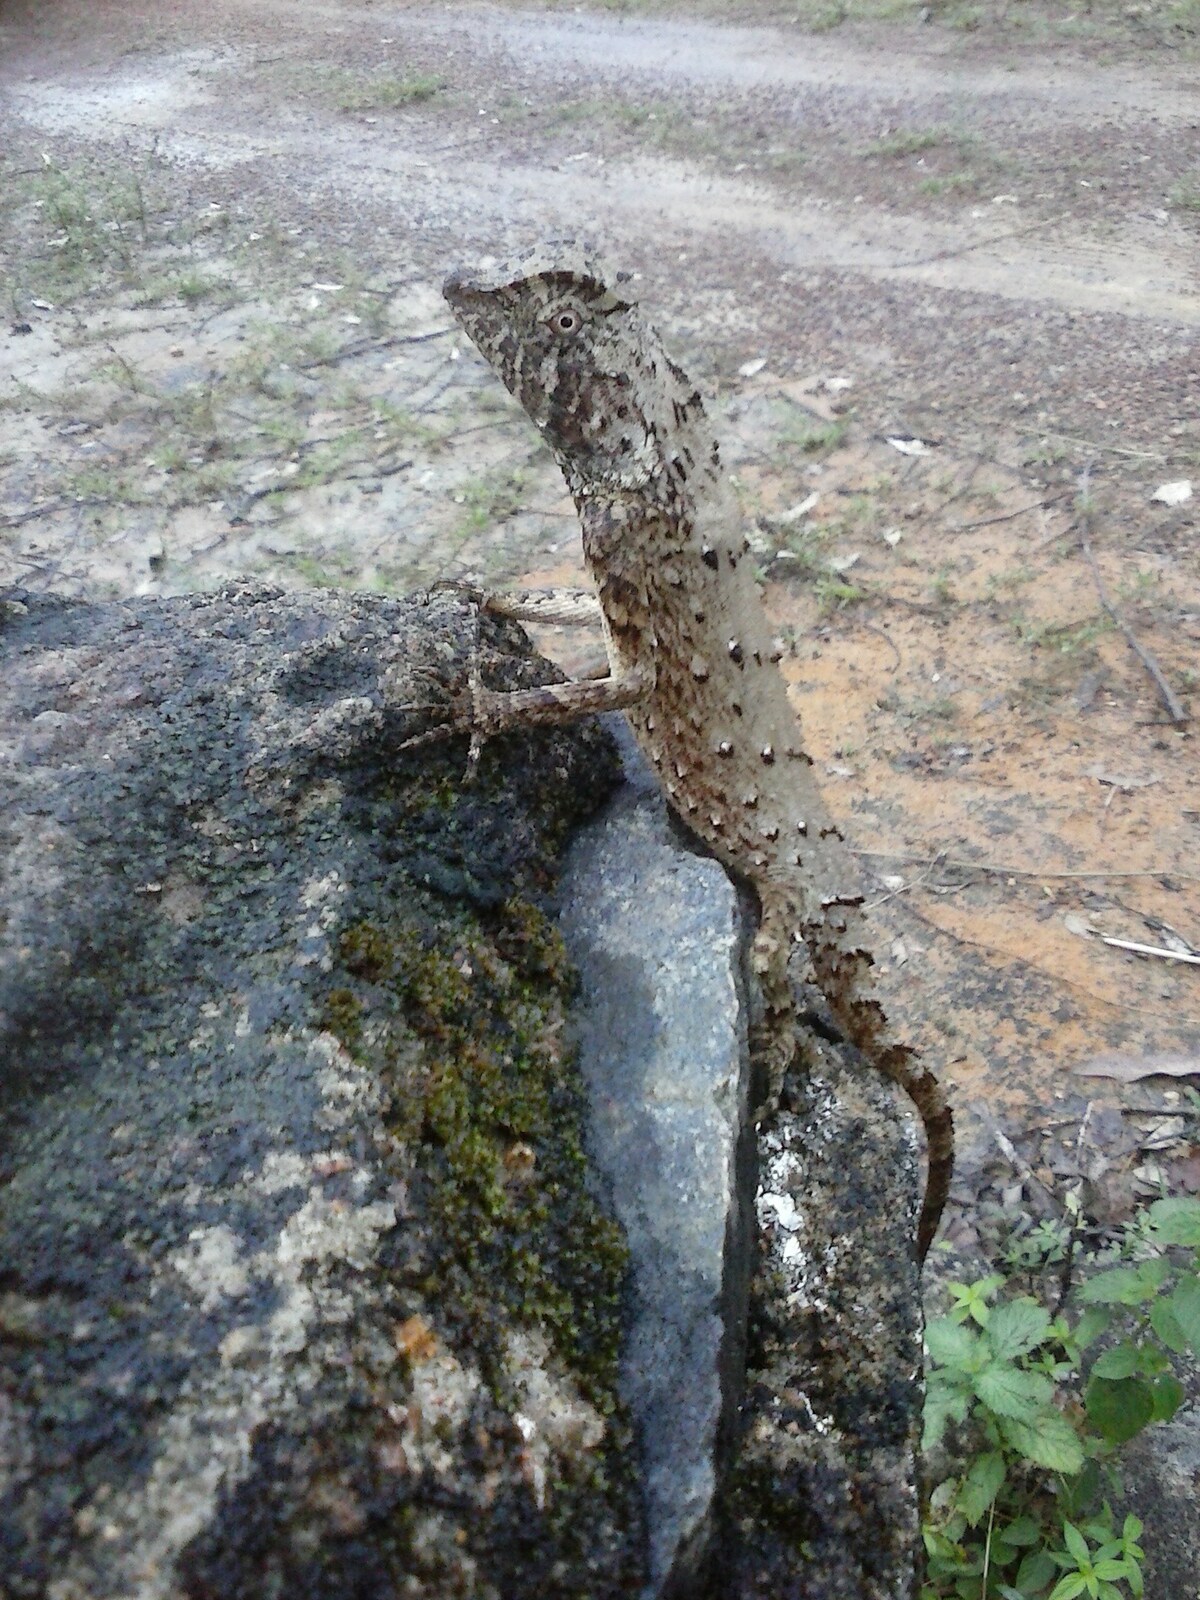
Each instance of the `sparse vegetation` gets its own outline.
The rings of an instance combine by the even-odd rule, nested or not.
[[[920,192],[933,197],[967,191],[974,193],[978,191],[983,181],[979,174],[971,170],[963,170],[949,174],[924,178],[919,185]]]
[[[914,155],[936,147],[948,137],[943,128],[923,129],[903,129],[897,130],[863,147],[859,153],[866,157],[898,158]]]
[[[1169,204],[1177,210],[1185,212],[1200,213],[1200,173],[1173,185],[1168,195]]]
[[[1078,1201],[1072,1197],[1066,1225],[1013,1235],[1004,1268],[972,1283],[949,1283],[950,1310],[927,1327],[929,1359],[924,1446],[934,1484],[924,1534],[930,1569],[922,1600],[1122,1600],[1143,1595],[1143,1523],[1111,1506],[1120,1486],[1115,1470],[1122,1447],[1149,1426],[1172,1419],[1186,1395],[1175,1369],[1188,1353],[1200,1356],[1200,1200],[1163,1198],[1121,1230],[1108,1246],[1088,1252]],[[1063,1304],[1074,1264],[1076,1281],[1071,1298]]]
[[[339,109],[347,111],[391,110],[428,101],[445,90],[445,80],[433,74],[419,72],[398,74],[389,71],[360,76],[340,71],[331,79]]]
[[[848,423],[844,418],[827,421],[801,413],[783,427],[778,436],[778,449],[784,455],[797,451],[806,456],[825,455],[840,446],[846,437]]]

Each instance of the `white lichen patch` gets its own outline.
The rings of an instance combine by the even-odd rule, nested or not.
[[[192,1229],[185,1245],[163,1260],[156,1271],[176,1293],[181,1286],[221,1332],[215,1362],[197,1362],[148,1442],[152,1458],[146,1477],[137,1487],[78,1508],[79,1550],[52,1587],[55,1600],[84,1600],[93,1568],[91,1542],[103,1544],[111,1591],[134,1600],[177,1600],[176,1562],[180,1552],[212,1523],[225,1496],[250,1473],[253,1436],[264,1423],[301,1432],[312,1425],[311,1397],[325,1374],[345,1365],[349,1329],[371,1332],[379,1290],[371,1272],[383,1238],[397,1220],[394,1200],[380,1198],[380,1174],[335,1146],[310,1155],[282,1148],[271,1152],[226,1192],[232,1204],[299,1191],[267,1242],[252,1252],[237,1229],[220,1221]],[[325,1121],[369,1130],[375,1125],[380,1093],[368,1076],[330,1035],[265,1040],[263,1049],[302,1050],[308,1059],[296,1066],[318,1082],[324,1103],[316,1115]],[[404,1416],[415,1452],[439,1450],[464,1427],[480,1380],[447,1357],[435,1370],[419,1369],[415,1409]],[[216,1033],[236,1034],[241,1010],[207,1018]],[[271,1307],[256,1320],[238,1302]]]
[[[359,1122],[364,1114],[380,1109],[380,1089],[375,1079],[362,1068],[333,1034],[325,1032],[310,1037],[307,1042],[308,1055],[316,1062],[316,1079],[324,1101],[321,1117],[322,1126],[329,1128],[342,1126],[350,1122]]]
[[[581,1395],[572,1377],[555,1361],[544,1335],[536,1329],[513,1329],[506,1338],[506,1360],[508,1372],[519,1397],[519,1409],[513,1417],[525,1443],[523,1464],[539,1509],[544,1507],[549,1470],[554,1461],[566,1464],[594,1451],[604,1439],[605,1421],[599,1412]]]
[[[389,1201],[379,1201],[356,1208],[345,1201],[329,1201],[318,1189],[313,1189],[305,1202],[289,1221],[279,1239],[274,1259],[288,1275],[305,1263],[338,1259],[361,1271],[366,1269],[374,1258],[381,1234],[395,1224],[395,1208]]]
[[[340,873],[335,869],[319,878],[311,879],[301,887],[299,898],[301,906],[308,910],[324,905],[336,920],[337,913],[336,901],[346,893],[347,886]]]
[[[274,1151],[267,1154],[257,1175],[247,1176],[247,1186],[262,1194],[273,1195],[297,1187],[307,1188],[312,1178],[312,1161],[293,1151]]]
[[[474,1401],[482,1386],[480,1373],[462,1365],[454,1355],[439,1347],[435,1354],[413,1365],[411,1390],[406,1407],[393,1407],[388,1416],[401,1428],[398,1441],[409,1471],[413,1473],[427,1470],[450,1479],[458,1468],[457,1445],[469,1421]]]
[[[6,1494],[28,1479],[33,1469],[35,1457],[34,1444],[35,1417],[28,1406],[22,1404],[0,1389],[0,1495]]]
[[[187,1247],[169,1256],[168,1262],[206,1311],[213,1309],[227,1300],[244,1295],[250,1283],[250,1271],[243,1257],[243,1241],[225,1224],[194,1229],[189,1235]]]

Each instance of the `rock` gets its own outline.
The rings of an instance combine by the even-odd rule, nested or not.
[[[604,797],[616,773],[610,744],[595,728],[495,743],[475,791],[461,787],[463,743],[405,753],[396,747],[420,722],[402,706],[435,699],[461,678],[468,629],[462,607],[237,589],[203,599],[83,607],[21,596],[0,631],[0,1058],[2,1063],[0,1586],[13,1600],[175,1596],[469,1594],[628,1595],[644,1571],[642,1516],[616,1377],[624,1244],[588,1185],[576,1074],[560,1043],[570,971],[539,904],[568,825]],[[539,678],[530,660],[484,661],[511,684]],[[485,658],[515,636],[484,626]]]
[[[911,1115],[894,1088],[869,1071],[849,1047],[832,1045],[816,1031],[809,1038],[809,1071],[789,1077],[784,1108],[759,1137],[756,1207],[760,1231],[758,1265],[751,1288],[747,1380],[739,1443],[725,1489],[728,1518],[721,1593],[735,1600],[910,1600],[918,1591],[922,1562],[916,1464],[921,1422],[922,1321],[914,1250],[916,1155]]]
[[[583,985],[569,1025],[574,976],[548,912],[567,834],[605,800],[618,772],[611,740],[596,726],[495,739],[465,786],[465,740],[404,748],[466,681],[476,619],[451,596],[422,603],[242,587],[206,597],[95,606],[0,595],[0,1569],[5,1600],[259,1600],[259,1596],[671,1596],[900,1596],[912,1592],[918,1302],[908,1246],[915,1182],[907,1120],[884,1085],[813,1032],[811,1073],[759,1138],[759,1195],[746,1113],[744,966],[748,921],[722,871],[684,845],[653,792],[627,793],[573,848],[561,918]],[[484,618],[477,629],[485,681],[500,688],[548,680],[518,629]]]
[[[745,1026],[740,997],[743,932],[735,891],[718,863],[687,850],[673,829],[653,779],[628,738],[625,766],[641,780],[584,830],[568,857],[563,882],[562,932],[582,984],[577,1023],[581,1066],[587,1084],[589,1144],[629,1244],[631,1281],[619,1388],[638,1425],[650,1544],[650,1592],[659,1593],[667,1583],[693,1593],[712,1550],[719,1435],[731,1427],[741,1393],[753,1175],[749,1142]]]
[[[1170,1422],[1149,1428],[1125,1446],[1122,1475],[1124,1490],[1116,1505],[1118,1526],[1125,1512],[1134,1512],[1146,1525],[1146,1535],[1139,1541],[1146,1550],[1145,1572],[1146,1592],[1151,1595],[1184,1596],[1195,1586],[1195,1576],[1200,1567],[1200,1520],[1195,1512],[1200,1494],[1200,1404],[1185,1405]]]
[[[627,735],[621,751],[635,786],[583,829],[564,869],[561,930],[581,976],[580,1057],[588,1092],[589,1143],[629,1242],[631,1288],[619,1387],[638,1426],[650,1545],[650,1595],[720,1594],[726,1600],[901,1600],[915,1594],[921,1561],[916,1461],[920,1429],[922,1337],[919,1276],[912,1247],[919,1180],[912,1108],[847,1047],[829,1042],[824,1025],[803,1032],[808,1069],[789,1078],[785,1109],[754,1137],[747,1125],[744,961],[754,922],[715,862],[695,854],[667,816],[654,781]]]

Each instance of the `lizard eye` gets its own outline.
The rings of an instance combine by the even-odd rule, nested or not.
[[[582,316],[577,310],[571,307],[565,307],[554,313],[550,319],[550,326],[555,333],[568,336],[573,335],[579,331],[582,326]]]

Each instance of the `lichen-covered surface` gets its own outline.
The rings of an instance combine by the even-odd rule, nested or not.
[[[911,1600],[921,1571],[916,1455],[920,1426],[922,1332],[918,1273],[911,1246],[917,1184],[912,1130],[899,1110],[896,1091],[814,1035],[809,1035],[812,1069],[805,1079],[789,1076],[782,1113],[760,1136],[757,1211],[760,1255],[751,1288],[746,1386],[738,1458],[728,1484],[724,1592],[737,1600]]]
[[[0,615],[0,1095],[0,1589],[14,1600],[179,1597],[628,1594],[640,1581],[640,1520],[614,1381],[623,1244],[585,1182],[576,1079],[559,1039],[569,975],[540,906],[566,826],[608,791],[614,768],[599,733],[543,734],[485,752],[479,786],[461,788],[462,748],[398,752],[419,705],[460,679],[468,630],[456,600],[414,604],[241,588],[200,599],[89,607],[9,594]],[[532,662],[494,660],[502,630],[484,630],[483,665],[508,687],[537,680]]]

